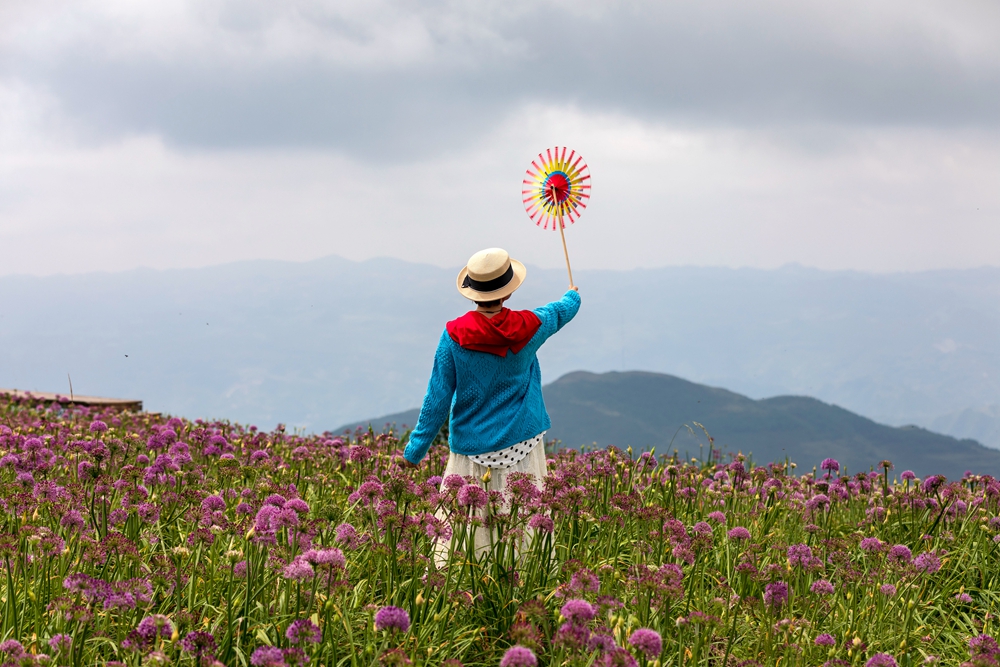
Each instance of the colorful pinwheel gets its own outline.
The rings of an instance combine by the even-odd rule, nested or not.
[[[552,222],[552,228],[560,231],[571,287],[573,281],[564,232],[565,220],[574,223],[581,215],[590,199],[591,181],[588,167],[580,155],[565,147],[556,147],[539,154],[528,169],[522,184],[522,197],[525,208],[532,221],[546,230]]]

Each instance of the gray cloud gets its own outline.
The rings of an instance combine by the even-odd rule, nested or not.
[[[832,125],[866,126],[997,127],[1000,110],[1000,10],[988,3],[951,3],[947,8],[925,3],[839,3],[836,9],[817,3],[648,3],[614,7],[539,2],[490,13],[471,4],[376,5],[368,12],[319,3],[297,4],[294,16],[273,6],[220,3],[212,14],[189,12],[159,38],[153,16],[94,18],[81,31],[56,39],[43,32],[36,39],[4,40],[5,74],[49,90],[65,110],[99,139],[139,133],[158,134],[174,145],[189,147],[331,147],[359,156],[419,155],[469,143],[526,104],[570,104],[591,112],[615,112],[653,122],[742,127]]]

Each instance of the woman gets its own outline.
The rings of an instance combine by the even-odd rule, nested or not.
[[[512,311],[502,306],[524,280],[526,268],[500,248],[492,248],[475,253],[457,277],[458,292],[476,303],[477,309],[447,323],[436,350],[432,373],[417,423],[404,450],[404,458],[414,466],[421,461],[450,412],[449,437],[450,454],[445,474],[482,478],[490,470],[489,489],[502,490],[510,473],[527,472],[539,482],[547,475],[543,433],[551,426],[542,395],[541,376],[536,351],[546,340],[574,317],[581,305],[577,287],[572,287],[561,299],[534,310]]]

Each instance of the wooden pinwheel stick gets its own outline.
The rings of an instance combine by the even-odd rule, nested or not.
[[[564,231],[563,217],[561,212],[558,217],[558,225],[561,237],[567,268],[569,279],[569,284],[570,288],[574,288],[574,283],[570,264]],[[557,210],[560,210],[556,188],[553,184],[551,187],[551,195],[553,203]]]

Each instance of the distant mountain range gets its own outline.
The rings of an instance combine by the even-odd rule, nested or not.
[[[32,277],[0,276],[0,387],[68,393],[68,373],[78,394],[142,399],[147,409],[192,417],[219,417],[270,427],[279,422],[316,431],[366,415],[387,414],[419,403],[426,387],[435,347],[445,322],[463,313],[470,305],[453,288],[457,270],[385,259],[357,262],[331,257],[309,262],[254,261],[194,269]],[[551,379],[579,369],[595,372],[640,370],[673,374],[756,398],[779,395],[810,395],[887,424],[937,425],[936,418],[1000,402],[1000,268],[887,274],[831,272],[791,266],[775,270],[675,267],[621,271],[574,271],[584,302],[578,317],[540,350],[543,376]],[[559,297],[565,289],[565,271],[528,268],[527,280],[509,304],[515,308],[533,307]],[[999,439],[983,430],[982,442],[1000,447]],[[936,428],[961,428],[968,420],[955,419]]]
[[[694,383],[670,375],[642,372],[571,373],[542,388],[553,425],[548,435],[571,447],[614,445],[644,450],[654,447],[659,454],[676,450],[682,455],[706,456],[708,439],[695,422],[702,424],[715,441],[715,446],[731,453],[741,451],[760,463],[791,459],[803,473],[828,457],[836,458],[849,472],[869,469],[885,459],[892,461],[899,472],[908,468],[920,475],[943,474],[953,479],[961,477],[967,469],[980,474],[1000,475],[1000,452],[970,440],[960,440],[916,427],[893,428],[812,398],[786,395],[757,401],[727,390]],[[371,424],[377,431],[389,422],[401,428],[414,426],[420,410],[416,409],[342,426],[337,432]]]

